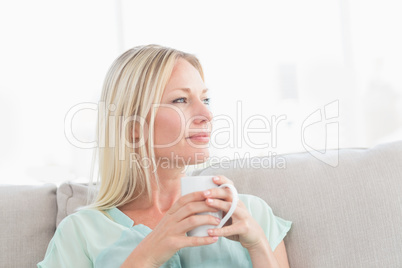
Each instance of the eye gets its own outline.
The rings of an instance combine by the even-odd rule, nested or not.
[[[206,105],[210,105],[210,98],[207,98],[203,100]]]
[[[186,103],[187,102],[187,98],[181,97],[183,98],[180,98],[173,100],[173,103]]]

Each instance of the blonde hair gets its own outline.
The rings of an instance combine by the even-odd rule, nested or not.
[[[151,179],[153,174],[158,185],[158,176],[156,172],[155,156],[153,146],[154,121],[157,109],[152,109],[152,105],[160,103],[162,95],[177,60],[181,58],[186,60],[198,70],[204,81],[203,71],[198,59],[194,55],[173,49],[156,45],[149,45],[135,47],[127,51],[114,61],[106,76],[104,83],[100,101],[106,108],[104,112],[99,111],[99,118],[96,130],[98,134],[98,146],[95,150],[92,164],[91,179],[93,180],[95,168],[94,164],[98,156],[98,169],[96,197],[93,203],[87,207],[104,210],[123,205],[145,194],[151,199],[152,194]],[[137,130],[139,142],[139,147],[133,140],[137,125],[134,123],[145,119],[149,125],[149,132],[143,130],[144,121],[140,122],[141,127]],[[132,154],[141,159],[149,159],[151,164],[149,168],[144,167],[139,161],[130,162]],[[128,128],[126,127],[127,119],[130,119]],[[127,147],[126,137],[129,137],[129,143]],[[142,140],[149,143],[141,144]]]

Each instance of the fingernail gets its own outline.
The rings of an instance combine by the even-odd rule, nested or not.
[[[222,222],[221,221],[221,219],[219,218],[215,218],[218,223]]]
[[[213,237],[213,240],[217,241],[219,238],[220,237]]]
[[[215,181],[219,181],[219,177],[213,177],[214,182]]]
[[[212,235],[213,234],[213,230],[211,229],[209,229],[208,232],[209,235]]]
[[[206,196],[208,196],[212,193],[208,190],[203,192],[205,193],[203,194]]]
[[[208,198],[207,201],[210,205],[211,204],[213,203],[213,199]]]

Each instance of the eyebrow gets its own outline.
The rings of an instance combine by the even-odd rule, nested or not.
[[[180,90],[187,92],[191,91],[191,89],[189,88],[175,88],[177,89],[174,89],[171,91]],[[204,88],[206,89],[203,89],[202,93],[204,93],[208,91],[208,88]]]

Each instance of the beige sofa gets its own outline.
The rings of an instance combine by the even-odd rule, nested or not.
[[[291,267],[297,268],[348,267],[402,267],[402,141],[379,145],[369,149],[344,149],[328,151],[317,158],[308,152],[275,156],[280,165],[272,166],[272,159],[254,158],[252,162],[236,160],[211,166],[205,169],[193,171],[193,175],[202,175],[223,174],[233,180],[239,192],[253,194],[261,197],[272,207],[275,214],[285,219],[293,221],[293,225],[285,240]],[[82,185],[67,183],[58,188],[50,184],[39,186],[0,186],[0,215],[1,219],[0,238],[0,267],[33,267],[43,258],[47,245],[53,234],[58,223],[67,215],[74,212],[75,207],[85,204],[87,188]],[[327,164],[339,162],[335,167]],[[271,160],[271,166],[267,165]]]

